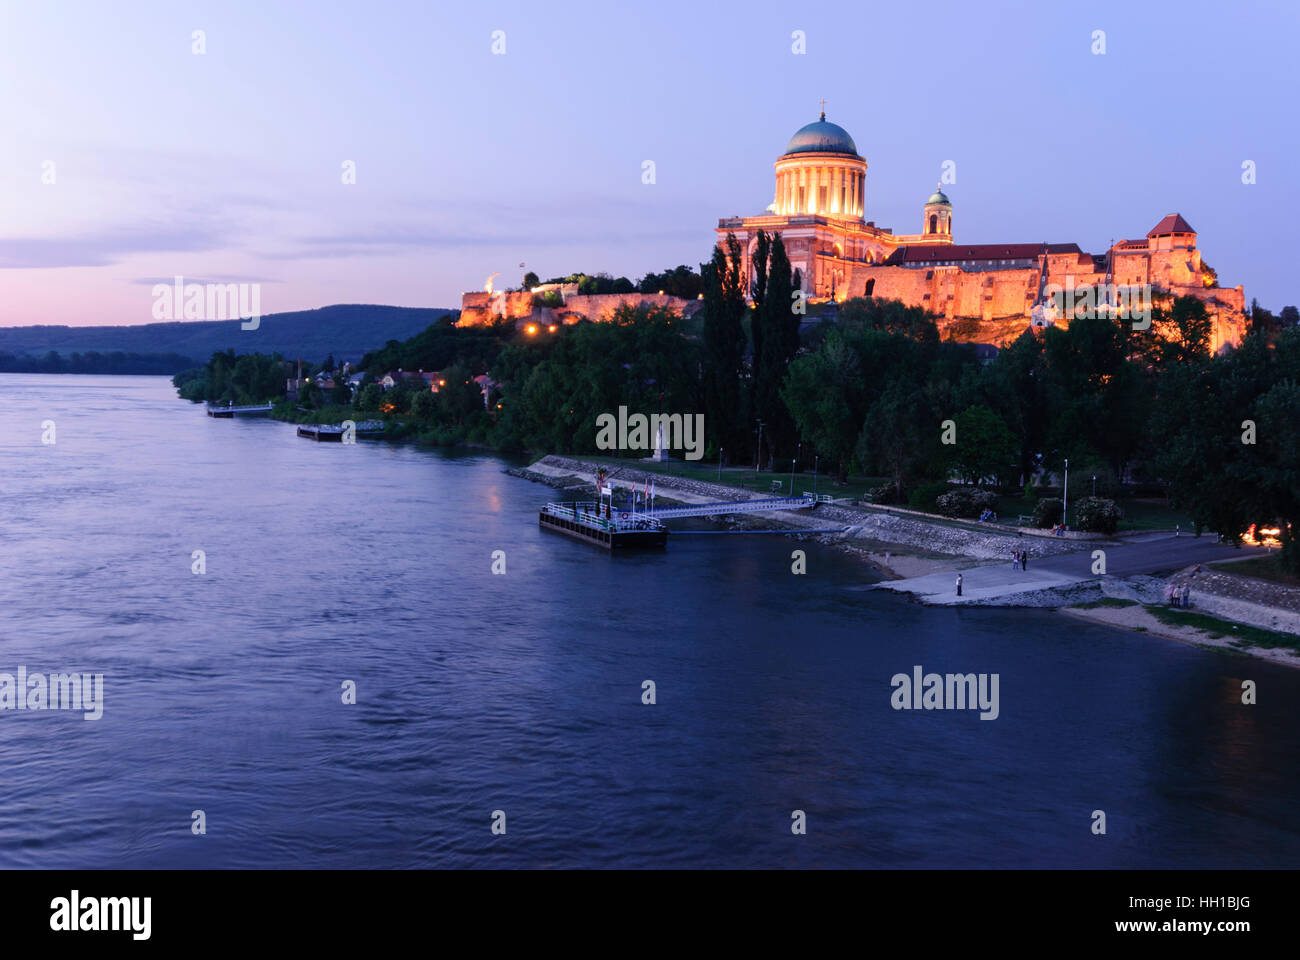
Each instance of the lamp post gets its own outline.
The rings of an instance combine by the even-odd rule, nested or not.
[[[818,473],[819,459],[819,455],[815,455],[815,459],[814,480],[813,488],[814,498],[816,495],[816,489]]]
[[[790,496],[793,497],[794,493],[794,477],[795,469],[801,450],[801,442],[797,446],[796,458],[792,461],[790,490]]]
[[[723,459],[723,455],[725,448],[720,447],[719,451],[718,472],[718,482],[720,485],[720,479]]]
[[[1091,479],[1092,479],[1092,495],[1094,499],[1096,495],[1095,490],[1096,477],[1094,474]]]
[[[763,420],[757,420],[758,426],[757,431],[758,439],[756,455],[756,473],[761,472],[761,452],[762,438]]]
[[[1062,523],[1063,527],[1067,526],[1068,510],[1068,457],[1064,462],[1063,508]]]

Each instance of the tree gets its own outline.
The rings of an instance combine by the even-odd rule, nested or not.
[[[1238,348],[1216,358],[1207,357],[1171,368],[1161,379],[1159,401],[1153,408],[1152,436],[1159,452],[1155,462],[1169,486],[1172,503],[1190,513],[1199,528],[1208,528],[1236,544],[1251,525],[1281,527],[1282,561],[1292,572],[1300,572],[1300,552],[1294,539],[1300,524],[1300,446],[1294,426],[1300,414],[1300,329],[1283,329],[1272,346],[1261,333],[1249,333]]]
[[[955,417],[955,443],[944,447],[948,463],[964,482],[979,485],[987,478],[1004,479],[1018,458],[1015,438],[1002,420],[985,406],[970,406]]]
[[[1166,362],[1186,363],[1196,357],[1208,355],[1213,328],[1213,322],[1203,301],[1192,296],[1182,296],[1174,299],[1170,308],[1157,307],[1153,310],[1152,327],[1163,339],[1166,353]]]
[[[701,386],[706,425],[717,444],[737,452],[746,446],[746,441],[740,389],[745,340],[742,320],[746,307],[740,269],[742,251],[734,234],[728,234],[725,244],[715,246],[711,262],[700,267],[704,284],[703,369]]]
[[[532,271],[528,271],[523,278],[522,285],[524,290],[530,290],[537,286],[541,285],[541,281],[536,273]]]
[[[816,352],[800,357],[791,363],[781,394],[798,429],[814,448],[836,465],[837,479],[841,484],[847,480],[848,466],[863,416],[861,367],[857,355],[838,333],[832,332]]]
[[[858,463],[875,465],[889,475],[894,486],[894,502],[902,502],[905,490],[919,473],[932,452],[934,437],[932,426],[934,422],[923,390],[912,381],[900,378],[891,382],[868,410],[856,443],[855,454]]]
[[[413,395],[411,403],[411,416],[425,424],[432,424],[440,408],[438,395],[429,390],[425,390]]]
[[[361,411],[367,413],[373,413],[378,411],[383,399],[383,388],[378,384],[373,382],[365,385],[359,390],[354,405]]]
[[[1036,456],[1044,450],[1048,431],[1045,368],[1042,340],[1031,331],[1027,330],[1000,352],[986,369],[982,397],[985,404],[999,413],[1015,436],[1018,448],[1019,479],[1021,483],[1027,483],[1036,470]]]
[[[793,421],[779,394],[790,364],[799,350],[799,317],[792,309],[792,271],[780,234],[773,234],[768,244],[770,255],[764,279],[764,299],[752,314],[752,328],[755,347],[753,405],[754,415],[765,422],[764,436],[769,440],[769,450],[774,451],[779,447],[793,450],[795,438]]]
[[[474,415],[485,410],[481,389],[474,381],[468,369],[458,365],[453,365],[442,372],[447,385],[441,387],[437,396],[439,409],[439,419],[445,424],[458,427],[465,426]]]

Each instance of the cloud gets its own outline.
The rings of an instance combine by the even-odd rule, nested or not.
[[[248,275],[233,275],[219,274],[217,275],[208,275],[202,278],[185,275],[183,279],[186,284],[197,284],[266,283],[271,284],[285,282],[280,279]],[[175,282],[175,275],[166,277],[144,277],[132,278],[126,281],[132,285],[153,286],[160,284],[171,285]]]
[[[0,237],[0,269],[87,267],[111,265],[132,254],[160,252],[202,252],[218,249],[225,245],[215,229],[191,226],[157,228],[138,226],[63,237]]]

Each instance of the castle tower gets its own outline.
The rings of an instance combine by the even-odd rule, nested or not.
[[[952,206],[950,200],[941,190],[941,185],[937,183],[935,192],[929,197],[923,209],[923,222],[922,233],[926,238],[944,239],[951,240],[952,232]]]

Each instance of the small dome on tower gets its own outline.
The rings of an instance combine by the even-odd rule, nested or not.
[[[950,199],[941,191],[941,184],[936,184],[936,190],[929,198],[926,202],[927,205],[936,204],[941,204],[951,206]]]

